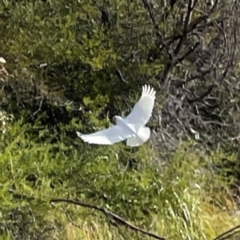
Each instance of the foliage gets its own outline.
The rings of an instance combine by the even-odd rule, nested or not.
[[[118,92],[126,91],[133,86],[141,86],[141,82],[136,79],[138,72],[146,72],[149,76],[153,75],[155,70],[161,68],[161,62],[155,64],[151,69],[145,62],[128,65],[130,60],[126,61],[125,53],[129,55],[134,51],[133,46],[138,44],[139,39],[121,47],[119,40],[120,34],[123,30],[121,26],[111,31],[105,27],[101,20],[101,11],[94,2],[84,1],[80,4],[76,1],[70,1],[66,6],[65,1],[22,1],[18,4],[14,4],[10,2],[6,1],[2,14],[6,19],[5,23],[1,27],[5,34],[1,39],[1,51],[7,55],[8,61],[13,74],[4,85],[8,87],[12,88],[11,95],[14,89],[18,88],[14,99],[8,104],[9,96],[7,91],[3,93],[6,98],[5,106],[8,111],[17,111],[22,110],[21,106],[35,119],[34,114],[40,107],[41,111],[51,111],[49,104],[56,103],[58,107],[63,108],[68,100],[75,102],[79,106],[89,108],[89,106],[85,106],[84,98],[92,100],[92,103],[105,109],[107,105],[118,103],[121,98],[116,96]],[[119,68],[123,72],[127,71],[129,80],[131,79],[128,84],[121,82],[115,73]],[[116,2],[119,16],[126,6],[126,4],[120,2]],[[63,111],[59,114],[61,119],[71,118],[73,115]],[[148,49],[141,44],[141,48],[145,51]],[[96,107],[90,107],[94,111]],[[19,34],[14,34],[17,30]],[[14,35],[14,40],[10,40]],[[124,33],[123,37],[128,34]],[[124,37],[121,41],[125,41]]]
[[[16,120],[24,116],[27,123],[41,119],[42,126],[50,128],[60,124],[69,124],[74,117],[82,119],[86,132],[93,123],[97,127],[97,119],[110,118],[121,111],[126,115],[135,99],[128,99],[138,93],[142,84],[149,83],[158,90],[157,102],[161,103],[161,107],[157,105],[154,120],[150,125],[157,131],[162,127],[161,132],[154,140],[155,145],[160,144],[160,148],[175,149],[182,135],[184,139],[194,138],[196,132],[200,136],[201,144],[211,148],[223,147],[227,149],[238,146],[238,135],[233,134],[238,131],[238,89],[239,37],[238,1],[223,3],[217,1],[190,1],[186,4],[164,1],[160,4],[143,0],[141,5],[137,0],[129,2],[117,0],[111,1],[66,1],[61,0],[43,1],[24,0],[16,2],[7,0],[0,7],[0,30],[4,33],[0,40],[0,51],[7,62],[7,68],[10,74],[0,83],[3,90],[0,95],[3,99],[0,107],[10,113],[14,113]],[[235,140],[229,147],[228,140]],[[160,116],[162,120],[160,127],[158,121]]]
[[[120,215],[130,221],[144,228],[150,229],[162,236],[177,239],[210,239],[222,232],[224,228],[234,225],[239,218],[228,215],[228,211],[233,211],[235,207],[226,188],[228,184],[223,178],[217,178],[208,165],[216,164],[223,153],[214,152],[204,159],[194,153],[190,144],[183,144],[174,155],[171,162],[161,170],[151,163],[150,159],[154,154],[147,144],[136,152],[132,152],[121,144],[110,147],[91,147],[81,143],[77,148],[67,145],[61,140],[54,144],[46,142],[37,143],[31,139],[27,133],[29,127],[19,122],[11,125],[8,132],[2,136],[2,140],[0,144],[1,192],[1,235],[13,239],[33,239],[42,234],[62,239],[78,239],[80,235],[85,239],[98,239],[106,235],[110,240],[114,236],[122,235],[123,240],[130,237],[138,240],[141,236],[123,228],[116,229],[111,227],[101,215],[90,210],[64,206],[61,211],[53,208],[48,202],[53,198],[61,198],[78,199],[85,202],[102,206]],[[70,225],[64,213],[82,228]],[[213,214],[220,219],[226,219],[216,223],[214,218],[210,218]],[[218,206],[211,203],[213,199],[218,202]],[[228,158],[234,160],[237,156],[230,156]]]
[[[84,0],[80,1],[46,0],[5,0],[0,3],[0,54],[7,62],[0,66],[0,127],[1,139],[0,143],[1,225],[1,237],[8,239],[34,239],[39,238],[82,239],[138,239],[143,237],[123,228],[113,228],[104,217],[92,211],[63,205],[62,212],[49,205],[50,198],[76,198],[89,203],[101,205],[142,227],[149,229],[165,237],[180,239],[210,239],[240,220],[235,216],[230,216],[229,211],[235,212],[235,208],[230,192],[239,176],[238,151],[239,141],[239,26],[239,1],[188,1],[185,5],[178,1],[123,1],[119,0],[107,1]],[[132,150],[121,144],[110,146],[91,146],[81,143],[74,131],[89,132],[110,126],[113,115],[126,115],[137,99],[142,85],[147,83],[157,89],[157,98],[152,120],[149,124],[153,132],[151,141],[153,148],[148,144]],[[73,226],[70,219],[82,227]]]

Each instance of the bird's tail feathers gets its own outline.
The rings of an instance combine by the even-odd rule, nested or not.
[[[148,140],[150,136],[150,129],[148,127],[144,127],[139,129],[136,136],[128,138],[126,144],[129,146],[134,147],[138,146],[142,144]]]

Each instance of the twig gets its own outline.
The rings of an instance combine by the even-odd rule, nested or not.
[[[197,1],[195,1],[189,0],[187,13],[186,16],[185,20],[182,34],[178,43],[175,50],[174,51],[175,55],[177,55],[180,51],[184,41],[186,39],[188,31],[189,24],[191,20],[192,12]]]
[[[230,239],[230,237],[239,232],[240,232],[240,225],[238,225],[221,234],[212,240],[221,240]]]
[[[103,213],[104,214],[111,217],[116,221],[125,226],[135,231],[140,232],[153,238],[160,240],[167,240],[155,234],[143,229],[132,224],[128,222],[123,218],[118,215],[107,210],[99,206],[89,204],[73,200],[65,199],[52,199],[50,202],[51,205],[55,207],[54,203],[63,203],[63,202],[80,206],[93,209]]]
[[[122,73],[118,68],[116,71],[116,74],[120,81],[121,81],[125,83],[127,83],[127,82],[124,78]]]
[[[179,63],[186,59],[187,57],[188,56],[195,51],[195,49],[201,44],[198,42],[193,46],[192,46],[187,50],[189,51],[187,51],[181,56],[180,56],[176,59],[174,64]]]
[[[207,96],[211,93],[215,86],[214,84],[213,84],[209,86],[208,89],[199,96],[197,96],[197,97],[193,99],[187,98],[187,99],[190,104],[194,102],[199,101],[206,97]]]

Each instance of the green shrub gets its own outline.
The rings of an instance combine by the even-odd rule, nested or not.
[[[2,218],[1,222],[2,236],[7,235],[12,238],[23,239],[32,239],[45,231],[51,236],[56,235],[60,239],[65,239],[71,235],[74,240],[74,234],[81,235],[85,239],[100,239],[102,234],[107,234],[111,240],[110,235],[120,234],[123,238],[127,236],[136,239],[141,236],[130,231],[126,231],[121,227],[121,233],[117,233],[115,229],[107,225],[105,217],[91,210],[64,205],[61,213],[49,204],[50,199],[55,198],[78,199],[84,202],[101,206],[144,228],[149,229],[165,237],[176,236],[175,239],[210,239],[227,227],[231,226],[237,221],[228,215],[229,210],[234,210],[234,205],[226,189],[228,185],[224,179],[216,177],[210,166],[223,156],[223,153],[217,152],[203,158],[194,153],[190,144],[182,145],[174,155],[171,162],[162,169],[155,167],[151,159],[155,155],[147,143],[135,151],[129,149],[122,143],[111,146],[90,146],[77,140],[76,146],[68,145],[61,140],[54,144],[47,142],[35,143],[27,133],[29,126],[16,122],[11,127],[7,133],[3,135],[0,145],[1,191],[1,206]],[[66,212],[76,223],[87,229],[85,233],[80,229],[70,226],[69,219],[62,213]],[[214,223],[216,214],[220,220],[218,224]],[[50,225],[54,230],[47,232]],[[90,231],[97,231],[96,236]],[[232,156],[232,160],[236,159]]]

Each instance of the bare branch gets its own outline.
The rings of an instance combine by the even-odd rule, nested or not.
[[[211,85],[210,87],[209,85],[209,88],[199,96],[195,97],[197,98],[191,99],[187,98],[187,99],[190,104],[194,102],[203,100],[204,98],[205,97],[209,95],[213,89],[215,85]]]
[[[52,199],[50,202],[51,205],[55,207],[54,203],[66,203],[84,207],[96,210],[104,214],[108,217],[110,216],[111,217],[116,221],[125,226],[135,231],[140,232],[150,237],[160,240],[167,240],[155,234],[145,230],[132,224],[128,222],[123,218],[118,215],[107,210],[99,206],[94,205],[81,202],[73,200],[65,199]]]
[[[212,240],[224,240],[229,239],[236,234],[240,232],[240,225],[238,225],[221,234]]]
[[[189,0],[188,5],[187,13],[184,21],[184,25],[183,29],[182,34],[176,48],[175,47],[174,53],[177,54],[178,54],[180,50],[184,40],[186,38],[188,31],[189,22],[191,21],[192,11],[197,1],[195,1]]]

